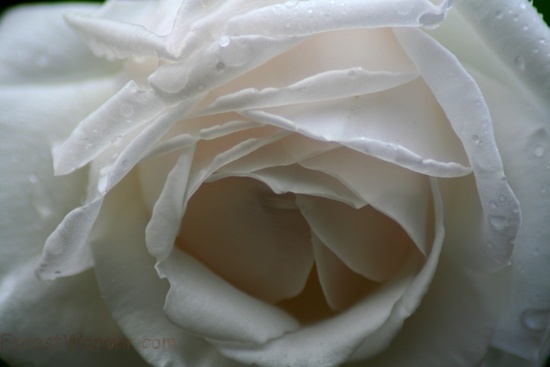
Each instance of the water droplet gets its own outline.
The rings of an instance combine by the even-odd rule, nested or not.
[[[38,182],[38,177],[35,175],[29,175],[27,178],[28,182],[32,183],[33,184],[34,184]]]
[[[495,19],[499,20],[503,18],[503,12],[500,10],[499,10],[495,12]]]
[[[541,145],[537,145],[534,150],[534,153],[535,157],[540,158],[544,155],[545,151],[545,148]]]
[[[512,17],[512,19],[515,23],[516,22],[519,20],[519,16],[516,14],[515,13]]]
[[[227,47],[231,43],[231,39],[227,36],[223,36],[218,40],[220,41],[218,43],[220,47]]]
[[[494,201],[490,201],[490,205],[492,209],[496,209],[498,205]]]
[[[520,2],[519,7],[520,5],[520,9],[525,10],[527,6],[526,6],[525,2]]]
[[[120,112],[122,116],[127,118],[131,116],[134,112],[134,109],[132,105],[128,104],[123,104],[120,109]]]
[[[88,150],[93,148],[95,146],[91,143],[87,143],[86,145],[85,143],[85,149]]]
[[[348,72],[348,76],[351,77],[355,77],[357,72],[356,71],[355,69],[350,69]]]
[[[525,310],[521,316],[521,320],[524,326],[530,330],[535,331],[540,331],[545,330],[548,326],[550,322],[550,310]]]
[[[252,52],[249,44],[245,41],[236,40],[232,40],[220,49],[220,60],[225,66],[230,67],[236,67],[244,65],[248,63],[252,57]],[[220,45],[225,44],[226,41],[222,42],[223,36],[220,40]]]
[[[481,144],[481,140],[478,135],[472,135],[472,138],[471,136],[472,141],[476,144]]]
[[[527,25],[525,25],[522,27],[523,31],[528,31],[529,30],[529,26]]]
[[[313,12],[313,8],[309,7],[311,8],[309,8],[306,10],[308,14],[312,14]]]
[[[285,3],[285,5],[288,7],[293,7],[298,4],[299,1],[297,0],[290,0]]]
[[[542,45],[546,43],[546,39],[544,38],[539,38],[538,42]]]
[[[216,65],[216,70],[220,71],[224,69],[225,69],[225,65],[224,63],[220,61],[220,63],[219,61]]]
[[[517,67],[522,71],[524,71],[526,66],[526,63],[524,57],[520,56],[519,56],[515,58],[514,62]]]
[[[507,227],[508,225],[508,220],[506,217],[498,216],[490,216],[489,221],[491,225],[495,230],[500,231]]]

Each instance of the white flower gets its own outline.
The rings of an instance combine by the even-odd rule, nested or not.
[[[546,186],[550,173],[548,128],[550,91],[550,31],[527,1],[461,0],[451,10],[450,1],[408,0],[183,1],[112,1],[98,9],[88,6],[53,6],[20,8],[7,14],[0,27],[0,66],[2,122],[2,239],[0,266],[0,356],[13,363],[30,361],[39,365],[108,364],[171,366],[416,366],[539,366],[548,351],[547,333],[550,322],[550,285],[547,271],[550,205]]]

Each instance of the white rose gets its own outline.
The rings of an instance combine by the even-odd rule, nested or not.
[[[550,31],[527,1],[473,0],[431,2],[427,0],[357,1],[203,1],[111,2],[102,7],[66,5],[20,8],[5,15],[0,28],[1,173],[0,356],[11,364],[29,362],[42,365],[269,366],[541,366],[549,348],[547,338],[550,321],[549,219],[550,138],[545,124],[550,116]]]

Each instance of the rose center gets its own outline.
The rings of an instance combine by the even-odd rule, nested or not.
[[[189,200],[176,244],[179,248],[195,258],[232,285],[254,297],[279,306],[295,316],[301,322],[306,323],[325,318],[351,304],[378,287],[380,282],[370,280],[348,268],[335,254],[319,242],[297,203],[297,195],[290,193],[276,194],[265,184],[254,179],[243,177],[231,177],[203,184]],[[383,235],[388,236],[386,246],[395,245],[397,261],[392,260],[387,264],[397,271],[410,246],[410,239],[396,223],[369,207],[362,209],[349,209],[368,220],[372,220],[372,215],[384,217]],[[330,297],[345,298],[336,301]],[[406,244],[394,244],[397,240]]]

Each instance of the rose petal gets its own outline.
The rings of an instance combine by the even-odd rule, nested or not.
[[[364,361],[349,364],[345,367],[360,367],[369,364],[382,367],[406,366],[439,367],[443,366],[464,367],[478,366],[486,352],[494,331],[499,299],[492,288],[498,284],[486,274],[466,274],[461,267],[442,255],[441,260],[429,289],[419,306],[405,322],[400,321],[397,326],[391,322],[387,323],[393,327],[391,335],[397,334],[393,340],[382,335],[374,334],[367,344],[357,350],[353,359],[360,360],[366,357],[375,357]],[[404,311],[399,306],[393,311],[398,314]],[[406,313],[411,314],[409,309]]]
[[[14,8],[2,16],[0,39],[0,79],[3,85],[12,84],[32,83],[71,82],[110,75],[118,69],[119,65],[105,62],[95,59],[87,47],[83,45],[63,21],[63,14],[72,11],[91,12],[97,9],[97,5],[87,4],[55,4],[46,6],[37,5]]]
[[[13,365],[67,366],[73,365],[94,367],[99,364],[103,366],[128,365],[146,367],[145,362],[140,358],[116,325],[101,299],[93,273],[89,271],[81,274],[47,283],[37,280],[34,275],[34,261],[30,261],[2,279],[0,290],[0,326],[2,342],[2,359]]]
[[[188,202],[177,241],[178,246],[228,282],[251,295],[262,300],[273,303],[296,296],[302,291],[313,265],[313,256],[310,241],[310,230],[296,206],[294,195],[277,195],[261,182],[247,178],[231,177],[202,185]]]
[[[40,263],[36,271],[36,276],[43,280],[51,280],[62,276],[73,275],[87,269],[93,265],[91,255],[88,245],[88,240],[93,226],[98,216],[103,201],[100,199],[89,204],[75,209],[69,213],[47,239],[44,248]]]
[[[175,58],[166,48],[164,37],[156,35],[140,25],[105,19],[73,13],[66,16],[65,18],[68,24],[83,37],[86,42],[95,55],[99,57],[105,57],[110,60],[134,57],[156,56],[166,58]]]
[[[353,271],[373,281],[380,282],[386,281],[395,275],[401,268],[414,245],[407,235],[400,226],[388,217],[378,212],[369,205],[356,209],[344,204],[331,200],[299,195],[296,202],[302,214],[308,223],[316,237],[325,245],[347,266]],[[318,274],[323,275],[321,267]]]
[[[218,172],[223,174],[240,176],[241,175],[250,172],[258,171],[266,168],[278,166],[288,166],[329,150],[339,147],[339,145],[334,143],[329,143],[308,138],[300,134],[294,133],[280,140],[265,146],[251,153],[220,168]]]
[[[3,86],[0,90],[0,108],[3,112],[0,121],[3,136],[0,143],[1,149],[5,153],[0,163],[3,172],[10,172],[0,179],[0,196],[3,204],[0,224],[5,244],[2,248],[1,265],[2,271],[16,267],[20,260],[27,260],[29,255],[35,256],[41,252],[45,240],[62,218],[66,214],[79,203],[85,192],[85,171],[70,177],[54,178],[50,153],[50,144],[67,135],[79,119],[98,106],[109,94],[112,84],[104,80],[83,82],[76,85],[72,83],[45,86]],[[70,271],[72,273],[82,270],[90,265],[86,259],[77,260]],[[78,100],[72,97],[79,95]],[[60,106],[56,110],[51,107]],[[56,268],[51,271],[62,270]]]
[[[371,72],[357,67],[352,69],[342,70],[333,70],[311,76],[284,88],[267,88],[259,91],[255,89],[242,89],[235,93],[219,97],[201,113],[209,114],[230,111],[279,106],[315,101],[341,98],[378,92],[396,87],[414,80],[418,75],[411,73]]]
[[[541,111],[549,112],[548,101],[550,97],[550,68],[548,58],[550,51],[550,29],[532,5],[523,1],[505,0],[491,0],[480,3],[472,0],[459,0],[457,4],[457,9],[471,24],[486,46],[497,54],[500,60],[506,64],[514,73],[521,83],[522,94],[526,95],[528,100]]]
[[[154,120],[166,110],[168,106],[160,100],[158,96],[153,90],[140,88],[134,81],[128,83],[102,106],[96,110],[80,123],[65,142],[55,150],[54,155],[55,171],[57,175],[67,174],[86,164],[96,157],[115,140],[146,123]]]
[[[170,286],[165,306],[165,313],[170,320],[191,333],[200,335],[212,341],[221,342],[227,341],[231,344],[259,344],[300,327],[297,321],[279,309],[246,294],[238,290],[210,271],[199,262],[177,249],[165,260],[157,265],[158,273],[169,280]]]
[[[550,114],[541,114],[532,107],[533,100],[527,100],[515,89],[505,87],[473,71],[472,72],[486,96],[494,121],[497,141],[503,143],[502,155],[508,179],[521,203],[523,220],[513,257],[512,282],[508,296],[504,304],[508,305],[503,317],[494,345],[500,349],[531,361],[535,361],[545,357],[543,349],[550,327],[550,296],[548,292],[548,281],[550,274],[548,266],[550,229],[548,225],[550,201],[550,166],[548,162],[550,147],[550,132],[548,125]],[[501,201],[495,201],[495,205],[500,205]]]
[[[263,182],[271,188],[275,193],[287,193],[287,192],[306,195],[318,196],[324,198],[341,202],[355,208],[363,207],[366,203],[363,200],[352,192],[344,185],[340,182],[332,177],[323,173],[305,169],[298,165],[288,165],[290,166],[268,168],[253,172],[243,174],[243,176],[251,177]],[[213,177],[218,177],[214,174]]]
[[[428,224],[429,185],[426,177],[405,169],[345,148],[338,148],[300,162],[301,165],[309,169],[319,171],[336,178],[368,204],[396,221],[408,234],[422,253],[427,254],[430,248],[427,242],[426,231]]]
[[[167,177],[166,182],[154,207],[152,217],[146,231],[147,245],[150,252],[160,260],[164,259],[170,253],[184,213],[187,201],[203,182],[218,168],[251,152],[263,146],[286,136],[287,132],[277,130],[270,127],[260,127],[258,128],[235,133],[221,139],[215,139],[211,141],[204,141],[197,147],[198,151],[194,153],[194,146],[184,149],[177,164]]]
[[[287,36],[292,37],[334,30],[356,28],[368,28],[406,26],[434,26],[443,20],[446,11],[450,6],[451,1],[442,1],[438,6],[427,0],[374,0],[370,1],[354,0],[342,3],[326,0],[318,0],[313,7],[309,2],[289,1],[284,4],[276,4],[271,6],[261,7],[230,19],[225,31],[229,35],[239,35],[256,34],[274,36]],[[271,20],[267,23],[265,19]]]
[[[381,284],[370,281],[353,271],[344,263],[326,246],[321,241],[315,234],[312,234],[312,243],[315,256],[315,263],[317,267],[319,279],[324,294],[328,304],[333,310],[340,311],[350,306],[369,291]]]
[[[255,363],[264,366],[299,365],[305,367],[341,365],[364,340],[379,346],[378,338],[368,339],[369,335],[373,335],[389,321],[397,332],[404,319],[412,314],[418,306],[432,280],[439,258],[444,236],[442,210],[442,205],[436,183],[432,180],[432,188],[434,196],[435,226],[434,240],[430,254],[423,268],[415,276],[421,257],[411,256],[400,274],[351,308],[335,317],[286,334],[259,346],[235,346],[224,344],[215,344],[218,350],[223,354],[247,364]]]
[[[296,131],[315,139],[339,143],[364,153],[428,175],[443,177],[453,177],[465,175],[471,171],[468,165],[466,156],[455,134],[447,123],[440,123],[446,120],[442,110],[422,81],[414,81],[399,87],[373,94],[358,95],[348,98],[263,109],[242,111],[241,114],[251,119]],[[400,101],[399,108],[395,108],[394,101]],[[418,134],[419,129],[423,134]],[[421,110],[418,106],[424,106]]]
[[[216,98],[225,98],[222,96],[237,94],[244,89],[256,90],[283,89],[290,85],[295,85],[308,77],[316,75],[325,75],[332,71],[350,70],[353,75],[353,70],[358,68],[370,72],[397,76],[401,79],[406,75],[411,75],[416,73],[415,67],[406,55],[390,30],[384,29],[356,29],[322,33],[311,36],[293,48],[269,60],[263,64],[228,82],[211,91],[201,106],[205,107],[212,103]],[[303,60],[309,58],[323,61],[314,63],[304,63]],[[376,49],[376,54],[370,51]],[[330,43],[330,48],[326,47]],[[362,47],[358,48],[359,43]]]
[[[473,79],[460,64],[456,57],[420,30],[410,29],[393,29],[396,35],[417,67],[447,116],[451,125],[463,144],[474,172],[485,216],[484,223],[486,259],[486,266],[495,269],[505,266],[511,257],[521,218],[519,211],[519,203],[506,181],[499,152],[494,139],[490,114],[481,92]],[[446,82],[450,74],[454,76],[452,85]],[[499,201],[503,204],[496,207],[490,203]]]
[[[154,269],[155,261],[146,251],[143,233],[149,215],[141,201],[135,174],[116,186],[110,200],[106,201],[104,215],[100,216],[98,225],[103,229],[103,235],[91,243],[97,278],[101,294],[114,318],[128,339],[135,343],[136,349],[147,362],[153,365],[175,365],[205,367],[217,366],[226,367],[236,367],[237,364],[222,357],[202,339],[191,335],[167,320],[163,310],[164,300],[168,291],[167,283],[159,279]]]

